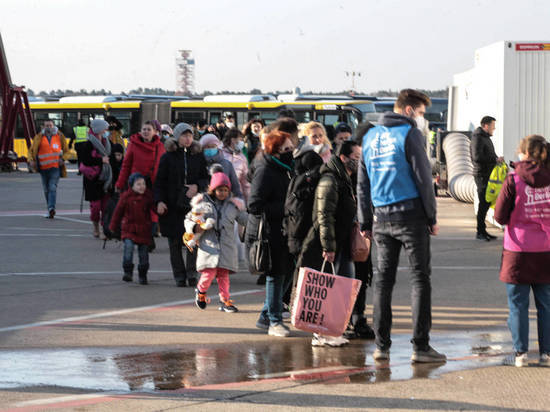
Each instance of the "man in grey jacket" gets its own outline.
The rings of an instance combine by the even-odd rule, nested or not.
[[[380,125],[370,128],[363,138],[361,163],[359,167],[357,188],[359,221],[366,236],[374,237],[377,247],[378,268],[375,279],[374,300],[374,325],[376,349],[373,356],[376,361],[388,360],[391,343],[392,308],[391,300],[402,244],[410,258],[412,282],[413,354],[411,358],[412,362],[444,362],[447,358],[433,349],[429,344],[429,332],[431,328],[430,235],[437,235],[438,229],[436,222],[436,203],[433,189],[430,165],[425,152],[425,139],[418,128],[415,119],[423,117],[430,100],[425,94],[411,89],[401,90],[393,110],[382,115]]]

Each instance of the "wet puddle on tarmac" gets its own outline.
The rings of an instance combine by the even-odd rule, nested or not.
[[[394,335],[390,363],[373,364],[372,353],[375,347],[373,341],[354,340],[348,345],[340,348],[312,347],[310,339],[275,339],[269,342],[246,342],[224,346],[164,348],[160,352],[153,347],[142,348],[94,348],[19,350],[0,351],[0,388],[9,388],[39,386],[54,386],[96,390],[137,391],[172,390],[218,384],[266,380],[264,379],[319,380],[329,383],[371,383],[419,378],[433,378],[448,372],[502,364],[506,353],[512,352],[508,331],[484,333],[433,333],[431,341],[432,346],[447,355],[448,361],[442,364],[411,364],[410,359],[411,352],[410,335]]]

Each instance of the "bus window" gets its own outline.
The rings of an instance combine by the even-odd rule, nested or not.
[[[179,110],[174,113],[173,121],[175,124],[183,122],[187,123],[193,126],[200,120],[206,118],[206,113],[202,111],[183,111]]]
[[[71,138],[69,137],[74,137],[74,133],[73,128],[77,126],[78,120],[78,113],[76,112],[64,112],[63,122],[63,126],[61,130],[66,137]]]
[[[52,120],[55,126],[60,130],[62,130],[63,123],[62,120],[62,112],[35,112],[35,126],[37,131],[41,130],[45,120]]]
[[[311,121],[312,119],[312,113],[309,111],[295,111],[296,119],[297,122],[300,123],[306,123]]]
[[[245,125],[247,121],[248,113],[246,112],[240,112],[240,111],[236,113],[237,117],[236,118],[236,127],[241,127]]]
[[[208,115],[208,123],[211,124],[215,124],[220,120],[222,116],[221,112],[209,112]]]
[[[264,111],[260,113],[260,117],[263,121],[264,119],[265,124],[268,125],[276,120],[278,115],[278,112],[272,112]]]

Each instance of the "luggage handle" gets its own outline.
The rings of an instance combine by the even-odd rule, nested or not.
[[[321,268],[321,272],[326,273],[324,272],[325,264],[328,262],[326,258],[325,260],[324,258],[323,263]],[[332,274],[336,276],[335,269],[333,262],[329,262],[331,264],[332,268]]]

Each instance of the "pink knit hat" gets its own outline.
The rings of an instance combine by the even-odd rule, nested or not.
[[[221,186],[227,186],[231,191],[231,183],[229,178],[226,174],[221,172],[217,172],[212,175],[209,187],[211,191],[213,191],[217,188]]]

